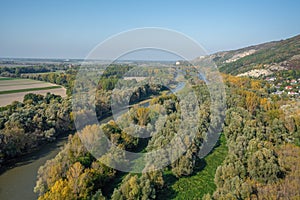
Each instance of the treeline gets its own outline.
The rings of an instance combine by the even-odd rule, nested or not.
[[[26,66],[8,67],[0,67],[0,76],[9,77],[20,77],[21,74],[36,73],[41,73],[54,72],[58,70],[65,70],[69,69],[69,66],[67,65],[59,65],[47,64],[43,64],[45,65],[37,66]]]
[[[0,74],[1,76],[10,77],[19,77],[21,73],[40,73],[51,72],[51,69],[45,66],[28,66],[24,67],[1,67],[0,70]]]
[[[55,140],[58,135],[68,133],[74,130],[72,117],[71,114],[71,103],[70,99],[63,99],[59,96],[48,93],[44,96],[30,93],[24,96],[24,102],[15,102],[10,105],[1,108],[0,117],[0,161],[2,163],[8,160],[32,151],[45,142]]]
[[[168,67],[161,67],[141,66],[133,65],[117,64],[112,64],[106,68],[102,75],[103,76],[107,78],[110,77],[122,78],[123,76],[134,77],[143,77],[158,76],[162,74],[168,74],[172,68]]]

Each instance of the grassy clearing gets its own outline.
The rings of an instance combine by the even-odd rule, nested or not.
[[[211,194],[215,191],[216,187],[214,183],[214,178],[217,167],[221,165],[226,156],[228,151],[224,135],[222,134],[219,141],[219,145],[215,147],[215,148],[204,160],[200,161],[194,175],[178,179],[171,173],[173,172],[168,171],[164,174],[167,187],[162,191],[158,193],[158,199],[201,199],[203,195],[207,193],[211,193]]]
[[[54,89],[61,88],[61,86],[48,86],[50,87],[46,87],[32,88],[22,89],[12,90],[4,91],[0,91],[0,95],[3,94],[10,94],[24,92],[36,91],[41,90],[45,90]]]

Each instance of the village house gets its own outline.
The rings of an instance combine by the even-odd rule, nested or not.
[[[276,80],[276,77],[267,77],[266,80],[272,82]]]
[[[293,79],[292,79],[290,83],[293,84],[297,84],[297,80]]]
[[[292,90],[294,88],[291,86],[286,86],[285,89],[288,90]]]

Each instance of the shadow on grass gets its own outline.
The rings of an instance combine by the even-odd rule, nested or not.
[[[174,176],[170,170],[164,172],[164,178],[166,187],[161,191],[158,192],[157,199],[201,199],[204,194],[208,193],[212,194],[215,189],[214,178],[215,172],[217,168],[223,161],[227,153],[226,141],[224,135],[222,135],[212,151],[204,158],[200,159],[200,158],[196,159],[196,163],[193,172],[190,176],[183,177],[178,179]]]
[[[165,184],[165,185],[163,189],[158,191],[157,194],[157,199],[172,199],[176,197],[178,192],[173,189],[172,186],[178,179],[170,172],[171,173],[164,174],[163,177]]]
[[[179,179],[174,176],[171,171],[169,171],[163,175],[165,183],[165,187],[157,193],[157,199],[173,199],[177,196],[178,192],[179,191],[175,191],[172,186],[176,183]],[[194,173],[189,176],[186,177],[191,177],[195,175],[206,167],[207,164],[205,160],[203,159],[197,159],[196,162],[196,164],[193,172]]]
[[[197,173],[204,169],[207,165],[206,161],[203,159],[197,159],[196,162],[193,172],[190,176],[196,175]]]

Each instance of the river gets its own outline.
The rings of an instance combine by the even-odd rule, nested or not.
[[[38,168],[42,165],[48,160],[54,157],[59,152],[61,147],[66,143],[67,137],[60,138],[55,142],[44,145],[41,149],[26,156],[20,160],[14,165],[10,169],[6,169],[0,176],[0,200],[30,200],[37,199],[38,196],[33,191],[36,181]]]
[[[36,183],[37,177],[37,173],[40,166],[44,165],[46,161],[55,157],[67,141],[68,137],[63,137],[56,140],[55,142],[44,145],[42,148],[25,156],[16,163],[10,168],[5,170],[0,176],[0,200],[33,200],[38,198],[38,195],[33,192]],[[110,116],[100,121],[100,123],[106,123],[114,118]]]
[[[55,141],[55,142],[44,145],[41,149],[25,156],[16,163],[10,168],[5,170],[0,175],[0,200],[33,200],[38,198],[38,195],[33,192],[33,189],[35,186],[37,178],[37,173],[40,166],[44,165],[47,160],[54,158],[63,146],[67,141],[67,137],[62,137]],[[171,92],[175,93],[183,88],[185,84],[179,83]],[[100,123],[105,123],[114,118],[110,116],[100,121]],[[138,104],[141,106],[149,106],[149,101],[145,101]]]

